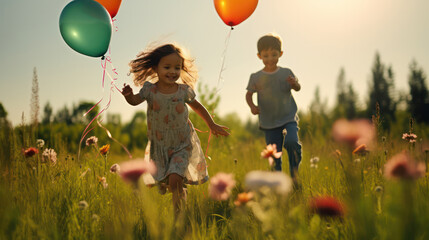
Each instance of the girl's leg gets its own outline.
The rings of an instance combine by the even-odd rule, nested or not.
[[[177,217],[183,207],[184,202],[186,198],[186,193],[183,188],[184,183],[183,182],[183,178],[179,175],[175,173],[173,173],[169,175],[169,180],[168,178],[170,190],[172,193],[172,200],[175,213],[175,217]]]
[[[302,155],[302,148],[298,138],[298,129],[299,129],[296,122],[290,122],[285,125],[285,127],[287,131],[284,142],[284,146],[288,153],[289,161],[289,165],[291,177],[296,181],[296,175],[298,171],[298,167],[301,161]]]
[[[279,128],[264,130],[266,143],[267,145],[272,144],[276,144],[277,152],[282,152],[283,140],[283,134],[282,132],[283,128],[281,127]],[[275,170],[278,171],[282,171],[282,161],[281,157],[279,158],[274,158],[275,162]]]

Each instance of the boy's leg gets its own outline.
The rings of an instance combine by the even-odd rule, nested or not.
[[[292,178],[295,179],[296,174],[298,171],[298,167],[301,161],[302,155],[302,148],[300,143],[299,142],[298,133],[298,129],[299,129],[296,122],[290,122],[285,125],[286,131],[287,131],[284,142],[284,146],[287,151],[289,159],[289,163],[290,173]]]
[[[283,136],[282,132],[283,128],[279,127],[281,128],[270,129],[268,130],[264,130],[266,143],[267,145],[272,144],[276,144],[277,152],[282,152],[283,140]],[[274,158],[275,162],[275,167],[274,167],[276,171],[282,171],[282,161],[281,157],[279,158]]]

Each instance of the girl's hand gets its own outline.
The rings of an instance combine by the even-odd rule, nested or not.
[[[124,83],[124,87],[123,87],[122,92],[123,96],[126,96],[124,97],[131,95],[129,94],[133,94],[133,92],[132,88],[128,85]]]
[[[217,137],[219,135],[223,136],[227,136],[231,134],[224,129],[230,129],[224,126],[220,125],[219,125],[215,123],[214,123],[210,128],[211,133]]]

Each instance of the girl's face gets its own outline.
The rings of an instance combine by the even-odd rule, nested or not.
[[[182,59],[178,54],[174,53],[171,54],[161,58],[155,70],[158,76],[158,81],[162,83],[163,84],[168,84],[166,85],[174,84],[179,78],[181,73],[183,60]]]
[[[277,68],[277,64],[280,57],[282,56],[283,52],[269,48],[271,49],[263,50],[259,53],[258,52],[258,57],[262,60],[264,65],[265,65],[265,70],[274,70]]]

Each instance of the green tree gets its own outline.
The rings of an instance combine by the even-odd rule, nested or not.
[[[77,106],[74,106],[71,114],[71,118],[73,123],[88,123],[94,119],[97,115],[99,111],[99,105],[94,106],[96,105],[95,104],[94,102],[81,101]],[[85,116],[83,114],[87,113]]]
[[[54,118],[54,122],[57,123],[67,123],[65,124],[69,125],[73,123],[72,117],[72,113],[71,115],[70,111],[66,105],[64,107],[57,112]]]
[[[337,93],[336,104],[333,111],[333,116],[335,119],[344,117],[348,119],[352,119],[356,117],[357,109],[356,103],[357,101],[357,95],[355,92],[351,83],[347,84],[346,81],[344,68],[341,68],[337,81]]]
[[[49,102],[47,102],[44,108],[43,113],[42,120],[42,124],[47,124],[51,123],[53,116],[53,110]]]
[[[137,111],[130,122],[124,126],[123,133],[128,135],[130,141],[128,146],[130,149],[137,148],[143,149],[145,146],[148,140],[147,135],[147,126],[146,121],[147,117],[145,112],[143,111]]]
[[[351,119],[356,118],[357,116],[357,106],[358,96],[353,87],[352,83],[349,83],[348,86],[347,93],[347,97],[345,103],[345,114],[346,118]]]
[[[387,124],[391,120],[395,120],[395,113],[397,104],[393,96],[394,86],[394,76],[393,71],[391,67],[386,67],[381,61],[378,51],[375,56],[375,60],[372,69],[372,78],[369,84],[369,97],[367,105],[367,116],[370,117],[377,114],[376,105],[379,103],[380,115],[388,121],[384,123]],[[388,125],[384,126],[388,128]]]
[[[423,69],[418,66],[417,62],[414,59],[409,66],[410,73],[409,74],[408,81],[410,89],[410,98],[408,102],[408,109],[413,117],[419,122],[429,122],[429,97],[428,88],[426,84],[426,75]]]
[[[121,115],[119,114],[114,114],[108,113],[107,116],[107,123],[114,125],[120,126],[121,124]]]
[[[0,119],[5,119],[7,118],[7,114],[8,114],[5,108],[4,108],[2,103],[0,103]]]

